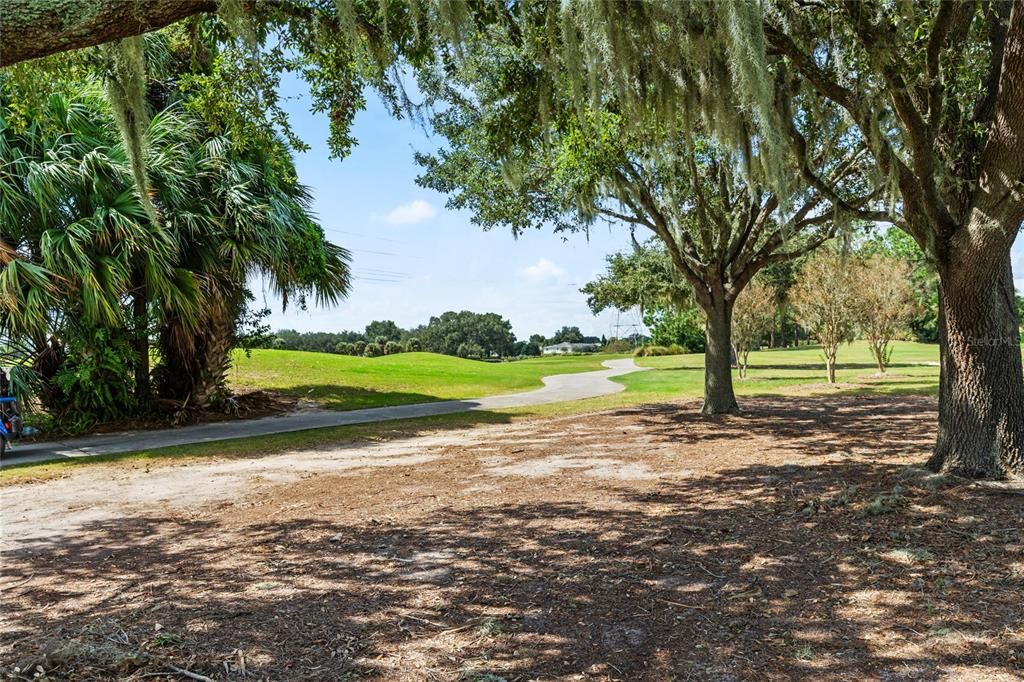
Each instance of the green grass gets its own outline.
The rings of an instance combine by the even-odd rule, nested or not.
[[[319,400],[339,410],[440,399],[476,397],[540,387],[542,375],[597,370],[608,355],[539,358],[509,363],[485,363],[423,353],[413,353],[370,359],[314,353],[263,350],[253,352],[252,358],[239,357],[231,382],[237,388],[267,388]],[[627,388],[623,393],[585,400],[486,412],[474,412],[370,424],[337,427],[173,447],[140,452],[7,467],[0,471],[0,483],[56,477],[79,465],[115,461],[149,463],[157,460],[205,457],[249,457],[270,455],[293,449],[341,446],[346,443],[409,437],[427,431],[461,428],[488,423],[507,423],[524,418],[568,415],[671,400],[700,399],[703,391],[703,354],[639,358],[637,363],[654,369],[614,378]],[[938,346],[903,342],[895,343],[888,374],[879,378],[865,342],[857,342],[839,349],[838,386],[828,386],[820,349],[813,347],[752,352],[749,377],[733,381],[740,401],[749,396],[832,394],[936,394],[938,382],[938,366]]]
[[[840,347],[837,366],[837,387],[828,387],[823,355],[818,347],[809,347],[769,350],[751,353],[748,377],[744,379],[734,378],[734,386],[738,396],[802,394],[824,390],[846,393],[933,394],[937,392],[938,368],[935,364],[939,359],[937,346],[908,342],[894,342],[892,355],[886,375],[879,377],[867,344],[859,341]],[[648,400],[687,397],[699,398],[703,391],[703,355],[689,355],[640,358],[636,363],[642,366],[653,367],[656,371],[627,375],[617,379],[636,397],[643,394]]]
[[[601,362],[616,356],[608,355],[548,357],[501,363],[482,362],[428,353],[405,353],[375,358],[364,358],[341,355],[275,350],[254,350],[249,358],[239,352],[228,379],[235,390],[267,389],[317,401],[332,409],[346,410],[452,399],[465,399],[541,388],[543,376],[601,369]]]

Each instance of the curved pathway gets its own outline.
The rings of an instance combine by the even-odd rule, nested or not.
[[[256,419],[218,422],[173,429],[112,433],[53,442],[17,443],[0,464],[23,464],[68,458],[121,453],[165,447],[320,428],[467,412],[528,406],[584,399],[617,393],[625,389],[624,385],[608,380],[615,376],[650,369],[637,366],[631,358],[603,361],[604,370],[543,377],[543,388],[526,392],[492,396],[468,400],[452,400],[345,411],[317,410]]]

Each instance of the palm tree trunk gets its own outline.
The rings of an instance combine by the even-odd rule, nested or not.
[[[148,299],[145,277],[141,271],[136,271],[133,276],[132,308],[133,328],[133,346],[135,353],[134,379],[135,389],[134,394],[136,400],[141,407],[147,405],[151,396]]]

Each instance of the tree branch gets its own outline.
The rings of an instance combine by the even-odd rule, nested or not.
[[[982,213],[977,229],[972,229],[970,239],[972,246],[986,250],[994,246],[992,253],[1005,255],[1005,250],[1014,240],[1024,217],[1024,138],[1021,133],[1024,128],[1024,0],[1015,0],[1010,16],[996,101],[989,136],[983,152],[977,184],[971,202],[971,210]]]
[[[858,1],[843,4],[852,23],[856,33],[867,50],[881,56],[881,72],[887,84],[890,98],[896,113],[903,125],[910,143],[910,151],[916,179],[921,192],[921,207],[940,234],[951,234],[958,226],[939,195],[936,174],[936,159],[934,141],[931,128],[914,102],[903,75],[911,68],[904,62],[898,61],[896,51],[886,33],[871,23],[867,15],[867,7]],[[934,48],[936,77],[938,73],[938,51],[946,38],[942,35],[936,45],[929,45],[929,51]],[[949,18],[945,18],[946,27],[937,27],[948,32]],[[941,107],[941,87],[938,91],[939,102],[936,106]]]
[[[36,0],[4,0],[0,16],[0,66],[9,66],[26,60],[38,58],[61,52],[93,46],[163,28],[180,20],[197,14],[217,11],[217,0],[164,0],[154,1],[66,0],[47,2]]]

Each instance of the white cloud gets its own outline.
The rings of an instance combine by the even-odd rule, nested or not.
[[[436,215],[436,210],[429,202],[422,200],[416,200],[410,203],[399,205],[394,208],[384,216],[384,221],[389,224],[394,225],[405,225],[417,223],[431,218]]]
[[[565,270],[553,262],[545,258],[542,258],[535,263],[521,270],[520,274],[529,280],[534,281],[541,281],[552,278],[558,277],[565,274]]]

